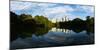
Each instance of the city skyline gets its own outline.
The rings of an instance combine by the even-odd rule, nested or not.
[[[68,4],[54,3],[47,3],[33,2],[24,2],[14,1],[10,1],[10,9],[13,13],[14,12],[19,15],[24,13],[25,14],[29,14],[33,16],[33,17],[37,15],[42,15],[48,18],[48,19],[54,21],[52,22],[56,22],[56,18],[58,21],[61,21],[63,17],[64,18],[66,16],[71,20],[75,18],[79,18],[85,20],[87,15],[88,16],[94,17],[94,6],[79,5]]]

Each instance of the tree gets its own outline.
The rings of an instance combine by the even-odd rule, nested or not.
[[[90,16],[87,16],[86,18],[87,22],[90,18]]]
[[[87,30],[90,32],[94,32],[94,17],[89,18],[91,17],[89,16],[85,17],[87,18],[86,22]]]
[[[24,14],[21,14],[19,17],[20,19],[24,21],[24,20],[33,19],[32,16],[27,14],[28,15]]]
[[[48,20],[49,19],[43,16],[36,15],[34,18],[34,19],[37,23],[39,25],[44,25],[44,27],[52,27],[53,25],[53,23],[52,22]]]

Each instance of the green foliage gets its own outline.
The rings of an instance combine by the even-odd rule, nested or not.
[[[48,20],[49,19],[43,16],[38,16],[37,14],[34,18],[34,19],[37,23],[38,24],[42,24],[46,27],[52,27],[53,25],[53,23],[52,22]]]
[[[25,20],[33,19],[32,18],[32,16],[31,15],[21,14],[19,17],[20,19],[24,21]]]
[[[57,25],[60,25],[56,27],[69,29],[76,31],[74,32],[80,32],[82,30],[88,30],[90,32],[94,32],[94,17],[87,16],[86,19],[87,20],[83,20],[79,18],[76,18],[72,20],[68,21],[63,21],[58,23]]]
[[[88,25],[93,25],[94,23],[94,17],[89,18],[91,17],[89,16],[87,16],[87,20],[86,21]]]
[[[86,25],[86,26],[88,30],[88,31],[93,32],[94,32],[94,17],[89,18],[91,17],[89,16],[87,16]]]
[[[34,18],[30,15],[26,14],[16,15],[15,13],[11,12],[11,16],[14,16],[12,17],[11,17],[11,21],[14,23],[20,23],[19,27],[20,26],[22,26],[22,25],[26,27],[30,27],[28,28],[33,27],[53,27],[55,25],[49,20],[47,20],[49,19],[43,16],[39,16],[39,15],[34,16]],[[15,21],[17,22],[14,22]]]
[[[94,17],[87,16],[86,19],[87,20],[83,20],[79,18],[76,18],[72,20],[68,21],[67,22],[66,17],[61,19],[63,20],[61,22],[53,23],[47,18],[44,16],[40,16],[38,15],[34,16],[34,19],[31,15],[25,14],[18,15],[13,12],[10,12],[10,25],[11,29],[10,32],[11,30],[11,35],[12,37],[10,38],[17,38],[15,37],[19,34],[21,35],[19,36],[23,35],[21,36],[31,36],[32,33],[36,34],[37,36],[42,35],[48,32],[50,28],[51,29],[53,27],[63,28],[66,29],[70,29],[76,32],[79,32],[83,30],[86,30],[90,32],[94,32]],[[20,34],[21,33],[22,33],[24,34]],[[64,20],[65,18],[65,22]],[[22,32],[26,32],[24,33]]]

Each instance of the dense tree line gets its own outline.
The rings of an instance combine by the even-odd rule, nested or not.
[[[60,28],[64,28],[73,30],[77,31],[78,29],[81,30],[86,30],[94,32],[94,17],[87,16],[86,19],[87,20],[83,20],[79,18],[76,18],[72,20],[60,22],[56,25],[59,25],[56,27]]]
[[[94,17],[87,16],[86,19],[87,20],[83,20],[79,18],[76,18],[72,20],[67,21],[63,21],[55,23],[53,23],[47,18],[41,15],[42,16],[37,15],[33,17],[32,16],[28,14],[24,14],[18,15],[13,12],[10,12],[10,27],[11,37],[10,35],[11,39],[11,42],[14,38],[15,40],[18,36],[25,35],[23,36],[28,36],[32,35],[28,33],[36,33],[37,36],[40,35],[47,33],[49,30],[50,29],[53,27],[61,28],[73,30],[76,32],[81,32],[83,30],[87,30],[89,32],[94,32]]]
[[[43,16],[39,16],[39,15],[34,16],[34,19],[31,15],[27,14],[24,14],[18,15],[13,12],[10,12],[10,26],[11,38],[16,38],[18,34],[22,33],[23,32],[27,32],[36,33],[37,29],[39,30],[39,28],[49,28],[47,30],[51,28],[52,26],[53,28],[53,23],[52,22],[48,20],[49,19]],[[42,34],[42,33],[41,32],[41,34]],[[25,34],[24,33],[24,35],[25,35]]]
[[[34,16],[34,19],[31,15],[25,14],[18,15],[12,12],[10,12],[10,14],[11,24],[15,24],[14,25],[23,27],[24,26],[29,28],[32,27],[30,28],[38,26],[39,27],[52,27],[53,25],[53,23],[49,20],[47,20],[49,19],[43,16],[39,16],[39,15]]]

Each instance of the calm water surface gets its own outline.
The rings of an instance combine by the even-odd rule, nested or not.
[[[79,32],[74,32],[76,31],[65,29],[53,28],[49,30],[45,29],[38,29],[38,31],[35,31],[37,32],[30,34],[32,35],[27,37],[26,35],[23,39],[20,35],[16,40],[15,40],[11,42],[11,47],[12,49],[16,49],[21,48],[19,49],[23,48],[27,48],[38,47],[43,47],[58,46],[64,46],[73,45],[88,44],[93,44],[94,42],[94,33],[90,32],[88,32],[85,30],[83,30]]]

